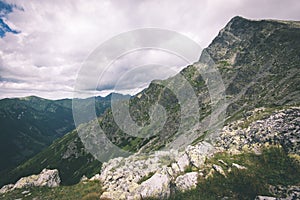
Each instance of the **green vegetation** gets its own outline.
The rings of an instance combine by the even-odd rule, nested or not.
[[[205,137],[207,136],[209,132],[208,131],[204,131],[206,132],[202,133],[202,135],[194,140],[191,144],[191,145],[195,145],[200,142],[204,141]]]
[[[241,119],[244,121],[240,124],[241,128],[247,128],[252,122],[263,119],[269,116],[276,111],[277,111],[290,108],[292,106],[287,105],[283,105],[281,106],[272,106],[261,108],[260,110],[250,114],[250,115],[244,110],[239,110],[239,111],[235,113],[225,121],[225,124],[229,124],[231,122]],[[295,106],[299,106],[299,103],[297,103],[293,105]],[[257,108],[259,108],[258,106]]]
[[[189,166],[184,169],[184,173],[187,173],[195,171],[193,167],[189,165]]]
[[[100,183],[96,181],[90,181],[88,182],[82,182],[72,186],[62,186],[54,188],[40,187],[36,187],[24,189],[17,189],[11,192],[5,193],[7,194],[0,195],[1,200],[12,200],[17,199],[30,200],[34,199],[39,200],[98,200],[103,191]],[[29,191],[25,194],[21,193],[25,191]]]
[[[169,200],[209,200],[220,199],[227,196],[230,199],[249,199],[253,200],[257,195],[270,195],[269,190],[268,192],[269,185],[285,185],[283,186],[300,184],[300,167],[299,156],[289,155],[281,148],[277,146],[272,146],[263,150],[261,155],[257,155],[252,153],[245,153],[238,155],[230,155],[226,153],[218,153],[212,158],[206,161],[206,168],[203,169],[206,173],[212,168],[208,167],[214,164],[221,165],[227,176],[226,178],[216,172],[209,179],[199,178],[199,183],[195,189],[185,192],[176,191],[172,192]],[[64,200],[69,199],[75,200],[80,199],[90,200],[93,199],[98,199],[102,192],[100,182],[84,182],[71,186],[63,186],[55,188],[46,188],[42,187],[17,190],[13,191],[1,196],[1,199],[5,200],[18,198],[29,199],[36,197],[39,199],[49,199],[53,200],[60,199]],[[147,180],[152,177],[155,173],[150,173],[141,179],[138,183],[139,184]],[[233,162],[247,167],[247,169],[238,169],[232,166]],[[22,192],[27,190],[32,194],[26,197]],[[227,165],[220,163],[219,160],[224,161]],[[194,170],[190,168],[186,170],[186,172]],[[154,198],[148,198],[148,200],[153,199]]]
[[[299,29],[273,21],[250,21],[242,19],[239,21],[231,24],[229,28],[223,30],[206,50],[219,66],[222,79],[226,88],[225,94],[228,96],[227,123],[240,119],[245,119],[243,127],[248,127],[251,122],[265,117],[275,109],[279,109],[285,106],[299,105],[300,99],[299,53],[300,49]],[[229,173],[227,166],[222,166],[227,174],[227,178],[217,174],[206,180],[200,178],[198,188],[185,193],[175,192],[169,199],[219,199],[226,196],[230,199],[253,199],[256,194],[268,195],[268,184],[300,184],[299,163],[295,162],[295,157],[289,157],[281,148],[271,148],[264,151],[262,155],[257,155],[246,153],[239,155],[218,154],[213,159],[209,160],[207,164],[219,163],[217,159],[221,159],[230,165],[233,162],[246,166],[248,170],[240,170],[233,168]],[[155,125],[142,129],[141,135],[156,135],[152,138],[136,138],[127,134],[116,124],[111,110],[107,110],[103,116],[99,119],[101,127],[112,142],[119,147],[132,152],[138,151],[142,146],[144,153],[162,148],[174,139],[181,125],[185,131],[189,131],[197,122],[192,118],[187,124],[181,124],[181,107],[175,94],[166,86],[170,85],[179,89],[180,94],[186,95],[182,82],[178,80],[179,74],[164,81],[154,81],[138,95],[130,99],[129,105],[132,118],[140,126],[150,125],[149,109],[156,104],[160,104],[165,108],[167,119],[162,130]],[[0,111],[0,116],[6,116],[0,125],[5,124],[3,131],[16,127],[23,127],[21,122],[7,123],[11,119],[16,119],[24,107],[29,113],[38,110],[41,115],[35,114],[29,116],[30,121],[23,122],[25,129],[12,129],[11,139],[9,133],[1,139],[0,152],[11,152],[1,156],[0,166],[5,166],[8,158],[13,157],[12,152],[22,152],[21,158],[32,155],[53,140],[53,130],[57,130],[61,124],[66,124],[69,120],[63,121],[61,115],[52,115],[59,107],[62,113],[69,108],[65,102],[56,105],[41,103],[35,108],[24,106],[18,102],[12,106],[11,111]],[[76,132],[71,132],[22,165],[8,173],[0,173],[0,184],[16,181],[19,177],[39,172],[44,168],[57,168],[60,172],[63,184],[74,184],[84,175],[88,176],[100,171],[101,165],[91,155],[85,152]],[[206,82],[215,80],[203,79],[195,64],[187,67],[180,72],[192,86],[198,98],[200,121],[210,114],[212,104]],[[19,147],[26,146],[38,148],[21,150],[11,145],[12,138],[17,139]],[[267,109],[252,116],[247,116],[248,112],[261,106]],[[195,144],[205,139],[207,132],[198,130],[205,133],[191,143]],[[46,138],[46,142],[40,138],[41,129],[52,139]],[[55,116],[49,130],[47,125],[49,116]],[[238,40],[230,38],[230,34],[243,39]],[[226,60],[234,60],[231,68]],[[35,102],[36,98],[29,99],[30,105]],[[94,198],[95,194],[91,194],[85,198]],[[33,132],[23,132],[28,131],[31,125]],[[14,132],[21,136],[15,138]],[[70,155],[62,158],[68,151]],[[191,167],[185,171],[193,171]],[[8,107],[3,103],[4,107]]]
[[[219,64],[223,67],[231,66],[230,65],[230,63],[228,61],[224,60],[220,61],[217,63]]]
[[[0,138],[0,172],[5,174],[7,170],[17,166],[19,164],[37,153],[52,143],[57,138],[62,136],[75,128],[73,121],[71,107],[66,105],[62,100],[58,102],[39,98],[37,97],[28,97],[21,99],[4,99],[0,100],[0,127],[1,131]]]
[[[218,154],[207,162],[207,164],[216,164],[220,165],[219,159],[221,159],[229,165],[230,167],[232,163],[237,163],[247,167],[247,170],[240,170],[232,167],[231,172],[227,172],[227,178],[224,177],[216,173],[211,177],[206,180],[200,177],[198,186],[193,190],[185,192],[181,192],[177,191],[171,195],[170,200],[201,200],[220,199],[227,196],[230,199],[249,199],[253,200],[257,195],[270,195],[268,189],[269,185],[286,185],[300,184],[300,164],[296,162],[296,160],[285,153],[282,148],[276,147],[272,147],[268,149],[265,149],[261,155],[257,155],[250,153],[246,153],[239,155],[235,155],[231,156],[225,153]],[[222,166],[225,172],[229,169],[225,166]]]
[[[93,156],[84,151],[84,147],[76,131],[70,131],[75,129],[72,111],[72,99],[54,100],[49,100],[36,97],[27,97],[19,99],[6,99],[0,100],[0,126],[1,130],[0,139],[0,186],[17,181],[21,177],[33,174],[38,174],[44,168],[56,168],[59,170],[61,179],[63,184],[68,185],[77,183],[83,175],[90,176],[100,172],[101,163],[94,159]],[[98,97],[79,100],[86,104],[95,103],[96,116],[101,116],[110,105],[112,94],[105,97]],[[129,97],[126,95],[115,94],[114,100],[120,101]],[[83,123],[89,119],[82,119]],[[82,113],[87,112],[83,108]]]
[[[257,112],[250,116],[246,119],[244,121],[240,126],[242,127],[240,128],[247,128],[251,123],[255,121],[260,120],[271,115],[274,111],[279,110],[280,107],[276,108],[272,107],[274,108],[266,108],[263,110]]]
[[[20,164],[38,153],[50,145],[55,139],[60,138],[69,132],[75,129],[72,111],[72,99],[53,100],[49,100],[33,96],[24,98],[6,99],[0,100],[0,128],[1,132],[0,137],[0,178],[11,170]],[[110,106],[110,96],[105,97],[95,97],[95,109],[98,116],[102,115],[106,109]],[[82,100],[88,103],[92,103],[91,99]],[[1,178],[0,182],[0,186],[2,185],[4,180]],[[122,94],[116,97],[122,99]]]
[[[61,139],[57,140],[51,145],[43,151],[8,173],[2,175],[1,179],[1,183],[13,183],[21,177],[27,176],[33,174],[38,174],[45,168],[54,169],[54,168],[59,170],[60,175],[63,185],[69,185],[73,184],[78,183],[82,176],[85,175],[89,177],[95,174],[100,172],[101,167],[101,163],[97,160],[90,154],[84,151],[84,147],[76,131],[72,131],[72,132],[66,135]]]

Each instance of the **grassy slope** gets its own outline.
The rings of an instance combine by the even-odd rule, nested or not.
[[[56,168],[60,170],[63,184],[73,184],[78,182],[83,175],[91,175],[99,172],[100,164],[89,154],[83,151],[84,148],[75,130],[66,135],[64,134],[75,129],[72,111],[72,100],[68,99],[53,101],[35,97],[28,97],[19,99],[6,99],[0,100],[0,126],[1,130],[0,135],[0,186],[8,183],[12,183],[19,179],[20,177],[35,173],[39,173],[43,168]],[[110,107],[112,94],[105,97],[95,97],[95,105],[96,115],[99,116],[103,114],[106,108]],[[119,100],[131,97],[128,95],[115,94],[114,99]],[[62,158],[66,151],[74,153],[67,159]],[[20,155],[21,159],[14,163],[9,162],[14,159],[14,155]],[[23,111],[24,115],[20,120],[16,120],[19,113]],[[31,157],[33,157],[17,167],[15,165]],[[92,99],[83,100],[84,103],[93,103]],[[64,135],[66,136],[56,140],[50,147],[48,147],[53,141],[53,140]],[[1,171],[2,167],[7,170]],[[23,156],[24,153],[31,152]],[[82,110],[83,113],[87,111]],[[17,168],[11,169],[13,167]]]
[[[286,154],[280,147],[272,147],[270,148],[266,148],[261,155],[256,155],[252,153],[246,153],[238,155],[230,155],[226,153],[221,153],[217,154],[212,158],[206,161],[206,165],[216,164],[221,165],[226,173],[227,178],[224,177],[216,173],[211,177],[206,180],[203,178],[199,178],[199,183],[195,189],[185,192],[174,191],[169,199],[170,200],[211,200],[220,199],[224,197],[228,197],[228,199],[249,199],[253,200],[258,195],[270,195],[268,189],[268,185],[295,185],[300,184],[300,161],[291,156]],[[94,182],[89,182],[87,183],[80,183],[73,186],[62,186],[54,189],[48,188],[34,188],[18,190],[13,191],[1,196],[3,200],[15,199],[16,198],[31,199],[35,197],[39,199],[63,200],[98,199],[102,192],[100,183]],[[249,169],[243,170],[239,170],[233,167],[231,172],[227,172],[227,167],[218,162],[219,158],[226,162],[229,166],[234,162],[247,167]],[[20,194],[25,190],[29,190],[31,194],[30,196],[24,198],[24,194]],[[208,167],[203,169],[205,170],[212,169]]]
[[[75,128],[72,111],[72,100],[68,99],[58,100],[48,100],[33,96],[29,97],[10,99],[4,99],[0,100],[0,177],[1,173],[5,173],[9,169],[13,168],[33,156],[52,143],[56,139],[61,137]],[[95,102],[96,112],[99,117],[110,105],[110,96],[106,97],[97,97]]]
[[[262,155],[256,155],[252,153],[243,153],[245,154],[231,156],[225,153],[218,154],[207,162],[207,164],[217,164],[222,166],[228,178],[226,178],[216,173],[211,177],[206,180],[203,178],[199,178],[199,183],[195,189],[185,192],[181,192],[177,191],[173,192],[169,200],[210,200],[221,199],[224,197],[228,197],[228,199],[234,199],[239,200],[243,199],[248,200],[252,200],[258,195],[271,195],[268,190],[269,185],[300,185],[300,162],[288,155],[279,147],[271,147],[263,151]],[[217,162],[220,158],[228,164],[237,163],[245,166],[249,169],[243,170],[233,168],[230,173],[226,171],[227,167]],[[210,167],[205,170],[211,169]]]
[[[55,139],[74,129],[74,125],[72,117],[72,112],[70,108],[54,101],[33,97],[29,97],[25,99],[6,99],[0,100],[0,130],[1,128],[0,137],[0,171],[13,167],[32,156],[50,144]]]
[[[37,200],[98,200],[103,191],[102,192],[101,186],[99,182],[93,181],[94,182],[81,183],[71,186],[62,186],[55,188],[49,188],[41,187],[37,188],[19,189],[4,195],[0,195],[1,199],[6,200],[13,200],[17,199],[30,200],[34,198]],[[29,191],[31,195],[26,196],[26,194],[22,194],[23,191]]]
[[[3,175],[1,178],[1,181],[6,181],[6,183],[12,183],[16,181],[21,177],[26,176],[32,174],[38,174],[44,168],[48,168],[50,169],[55,168],[59,170],[60,176],[63,184],[68,185],[77,183],[83,175],[90,176],[94,174],[99,172],[101,168],[101,163],[93,158],[93,156],[85,151],[80,139],[77,135],[77,131],[72,131],[64,137],[55,141],[55,142],[43,151],[8,173]],[[65,152],[71,152],[67,158],[64,158]]]

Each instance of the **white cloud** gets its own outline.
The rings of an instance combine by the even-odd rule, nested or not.
[[[139,28],[155,27],[173,30],[186,35],[199,43],[202,47],[206,47],[217,34],[220,29],[235,15],[240,15],[251,18],[270,18],[300,20],[300,2],[296,0],[283,1],[279,0],[230,0],[226,1],[220,0],[202,0],[180,1],[168,0],[164,1],[154,0],[137,1],[129,0],[105,0],[101,1],[97,0],[86,1],[82,0],[49,0],[45,1],[35,0],[24,1],[14,0],[6,1],[21,7],[25,10],[16,9],[4,17],[5,23],[15,30],[20,30],[20,34],[7,33],[5,37],[0,38],[0,98],[17,96],[36,95],[48,98],[56,98],[71,97],[75,79],[82,63],[92,50],[111,37],[123,32]],[[142,55],[133,55],[127,59],[119,60],[103,80],[106,85],[111,85],[127,70],[139,65],[142,57],[142,64],[163,62],[162,60],[167,59],[166,66],[176,66],[175,71],[181,70],[183,63],[178,59],[162,54],[147,52]],[[167,77],[172,72],[159,69],[163,71],[152,70],[147,71],[147,78],[143,78],[142,73],[135,71],[137,78],[131,82],[124,82],[124,92],[136,91],[144,87],[150,79]],[[100,85],[99,88],[106,89]],[[112,89],[107,86],[107,90]]]

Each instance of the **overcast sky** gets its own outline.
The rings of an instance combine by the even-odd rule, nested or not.
[[[71,98],[77,75],[83,62],[95,48],[105,41],[120,33],[140,28],[153,27],[171,30],[181,33],[195,41],[203,48],[207,47],[212,40],[231,18],[237,15],[252,19],[261,19],[265,18],[293,20],[300,20],[300,0],[191,0],[187,1],[175,0],[88,0],[9,0],[0,2],[0,98],[34,95],[52,99]],[[117,82],[124,86],[120,92],[133,94],[147,86],[152,79],[166,78],[182,69],[186,63],[163,52],[143,51],[124,56],[112,65],[100,84],[97,91],[91,91],[90,95],[107,94],[113,90],[112,85]],[[137,66],[153,63],[161,63],[165,65],[160,68],[143,66],[137,70]]]

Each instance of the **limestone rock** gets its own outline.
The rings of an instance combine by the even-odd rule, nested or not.
[[[212,166],[215,171],[217,171],[217,172],[225,177],[226,177],[226,175],[222,167],[218,165],[214,164],[212,165],[214,166]]]
[[[59,175],[59,173],[57,169],[52,170],[44,169],[38,176],[38,178],[36,182],[35,181],[34,186],[40,186],[55,187],[59,186],[61,181]]]
[[[196,186],[198,182],[198,173],[196,172],[191,172],[177,177],[175,181],[176,187],[177,188],[181,191],[184,191],[189,190],[196,187]]]
[[[228,167],[228,164],[222,160],[220,159],[217,161],[222,164],[227,167]]]
[[[80,180],[80,182],[85,182],[89,180],[84,174]]]
[[[300,186],[284,186],[280,185],[276,186],[270,186],[269,190],[272,195],[280,197],[279,199],[292,200],[296,199],[300,199]]]
[[[231,153],[239,153],[243,150],[250,151],[260,154],[261,147],[267,146],[270,144],[278,144],[282,146],[287,152],[300,155],[300,147],[299,149],[300,137],[299,133],[300,127],[300,107],[293,107],[288,109],[277,111],[262,119],[254,121],[249,124],[247,128],[242,128],[241,124],[242,125],[246,123],[248,119],[242,120],[238,120],[224,127],[221,132],[216,142],[215,146]],[[258,111],[253,111],[253,116],[261,114],[256,112]]]
[[[100,174],[97,174],[95,175],[89,179],[91,181],[100,180]]]
[[[257,200],[276,200],[276,198],[275,197],[263,196],[258,196],[254,199]]]
[[[164,198],[168,197],[170,194],[170,189],[169,184],[170,186],[170,181],[169,177],[165,174],[155,173],[152,177],[141,184],[141,189],[140,193],[143,199],[144,198],[149,197]]]
[[[121,200],[125,200],[127,199],[125,194],[123,192],[119,191],[107,191],[105,192],[101,195],[100,200],[103,199],[107,200],[108,199],[114,200],[115,199]]]
[[[210,143],[206,142],[202,142],[194,146],[188,146],[186,149],[186,153],[192,165],[193,165],[198,168],[200,168],[204,163],[207,157],[208,157],[212,156],[215,152],[216,150]]]
[[[213,156],[216,152],[225,151],[235,154],[244,151],[252,151],[259,152],[262,147],[266,144],[274,144],[279,143],[291,153],[296,154],[300,151],[297,145],[299,138],[298,134],[300,118],[300,108],[294,108],[289,110],[285,110],[274,113],[269,116],[257,121],[251,122],[247,128],[243,128],[244,122],[240,121],[235,122],[226,126],[221,130],[220,137],[216,138],[214,146],[206,142],[201,142],[193,146],[187,146],[183,152],[167,151],[161,151],[148,154],[137,153],[125,158],[117,158],[110,160],[102,165],[101,174],[96,175],[89,180],[100,180],[105,191],[101,198],[120,199],[140,199],[148,197],[164,198],[170,195],[170,184],[173,180],[176,187],[180,190],[185,191],[196,186],[197,182],[197,172],[185,173],[186,168],[190,166],[196,167],[200,170],[209,166],[205,166],[205,160]],[[246,167],[236,163],[230,164],[226,163],[222,160],[218,160],[220,165],[214,164],[208,174],[201,174],[205,179],[212,177],[214,173],[218,173],[224,176],[234,168],[246,170]],[[141,183],[139,183],[153,173],[154,175]],[[298,195],[297,190],[292,190],[293,195]],[[224,169],[221,167],[226,167],[226,173]]]
[[[31,187],[38,187],[42,186],[51,187],[55,187],[59,186],[60,182],[61,182],[58,171],[57,169],[50,170],[46,169],[44,169],[40,174],[36,175],[32,175],[27,177],[23,177],[16,182],[15,184],[11,184],[3,186],[0,191],[0,193],[4,193],[18,188],[18,189],[22,188]]]
[[[241,169],[242,170],[247,169],[247,167],[234,163],[232,163],[232,166],[238,168],[236,169]]]
[[[29,187],[31,187],[35,186],[35,182],[36,183],[38,179],[38,175],[30,175],[32,176],[24,177],[22,178],[17,181],[14,186],[13,189]]]
[[[189,159],[187,155],[187,154],[184,153],[178,160],[177,163],[178,166],[180,171],[183,172],[184,172],[187,167],[188,167],[190,162],[189,163]]]
[[[12,190],[14,186],[14,184],[7,184],[9,185],[4,185],[0,190],[0,194],[2,194],[8,192]]]
[[[175,174],[178,174],[180,171],[180,169],[177,163],[172,163],[171,166],[172,169]]]

